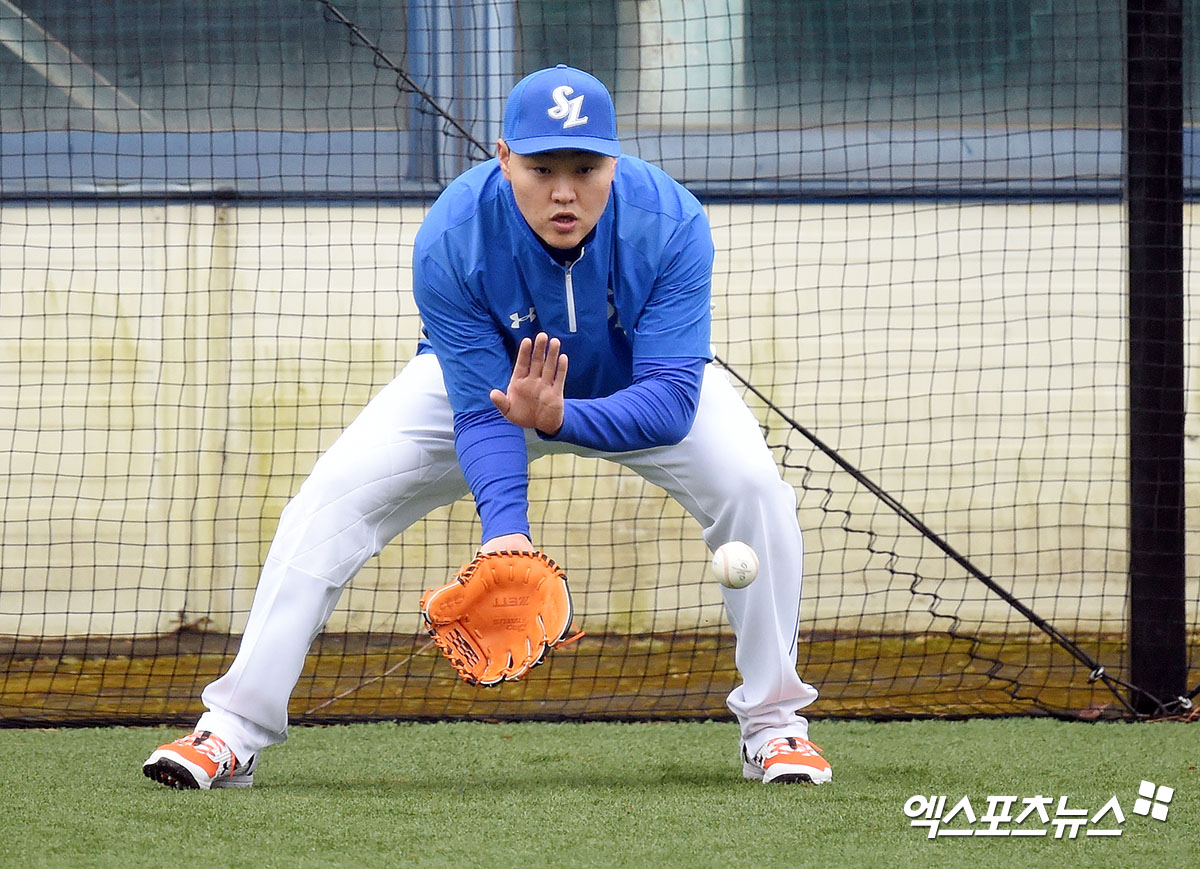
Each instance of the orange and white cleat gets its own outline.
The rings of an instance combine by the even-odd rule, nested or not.
[[[832,771],[830,765],[820,754],[821,749],[806,739],[795,737],[782,737],[768,740],[752,757],[744,744],[742,749],[743,759],[743,774],[746,779],[759,780],[763,782],[822,784],[832,781]]]
[[[142,767],[144,775],[164,785],[180,789],[243,788],[253,785],[253,776],[257,763],[257,755],[251,757],[248,762],[240,763],[225,742],[207,730],[198,732],[161,746],[151,754]]]

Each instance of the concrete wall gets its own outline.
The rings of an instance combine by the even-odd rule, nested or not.
[[[1119,204],[899,202],[710,206],[718,250],[714,340],[718,354],[766,395],[774,409],[751,397],[788,478],[799,490],[807,545],[806,614],[814,627],[922,629],[954,619],[994,628],[1023,621],[789,427],[784,415],[810,429],[984,571],[1058,625],[1122,631],[1127,542],[1124,233]],[[190,625],[240,631],[278,514],[320,453],[414,350],[418,327],[407,265],[423,209],[411,207],[5,204],[0,211],[0,437],[7,460],[0,549],[0,635],[152,634]],[[682,629],[722,623],[718,594],[703,572],[707,555],[692,522],[660,492],[607,464],[557,456],[534,467],[533,519],[545,549],[566,562],[588,630]],[[331,623],[331,629],[416,631],[416,598],[469,556],[477,534],[472,505],[465,501],[414,527],[360,574]],[[1189,504],[1200,503],[1200,408],[1194,386],[1200,347],[1190,329]],[[1200,576],[1200,527],[1192,510],[1189,576]]]

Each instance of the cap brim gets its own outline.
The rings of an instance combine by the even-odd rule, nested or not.
[[[558,150],[575,150],[591,152],[610,157],[618,157],[621,153],[619,143],[609,139],[581,136],[545,136],[505,141],[510,150],[521,155],[527,155]]]

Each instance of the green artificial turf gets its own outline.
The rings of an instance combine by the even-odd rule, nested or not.
[[[0,730],[0,866],[280,866],[632,867],[937,866],[1185,865],[1200,852],[1200,728],[1184,723],[1067,723],[1039,718],[954,721],[815,722],[811,734],[834,767],[834,782],[820,787],[766,785],[742,780],[735,727],[728,723],[614,724],[380,724],[295,728],[288,743],[265,752],[252,790],[172,791],[141,776],[140,763],[155,746],[181,734],[159,729]],[[946,809],[966,796],[981,816],[991,795],[1038,798],[1068,796],[1068,807],[1096,811],[1115,794],[1125,816],[1119,837],[1054,838],[1054,824],[1023,824],[1049,830],[1045,838],[927,837],[927,829],[911,827],[903,805],[916,794],[947,797]],[[1166,822],[1133,813],[1138,788],[1143,779],[1174,788]]]

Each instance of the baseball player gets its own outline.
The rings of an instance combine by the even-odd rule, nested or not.
[[[754,417],[721,371],[710,363],[712,236],[703,208],[689,192],[659,169],[619,150],[613,101],[603,84],[587,72],[561,65],[530,74],[509,94],[497,156],[454,179],[432,206],[414,242],[413,282],[425,335],[414,358],[367,406],[322,457],[281,516],[258,586],[238,654],[227,673],[203,690],[204,713],[192,734],[155,750],[142,767],[146,775],[168,786],[193,788],[250,786],[261,749],[285,741],[288,703],[311,643],[328,620],[346,583],[395,536],[432,510],[473,493],[482,525],[482,551],[534,549],[528,514],[527,464],[562,451],[619,462],[670,493],[699,523],[710,550],[735,539],[751,544],[762,560],[758,579],[743,589],[721,589],[736,638],[735,661],[743,681],[726,700],[740,725],[743,775],[766,782],[829,782],[831,768],[808,738],[807,721],[799,713],[818,693],[797,675],[796,658],[803,552],[794,491],[782,478]]]

